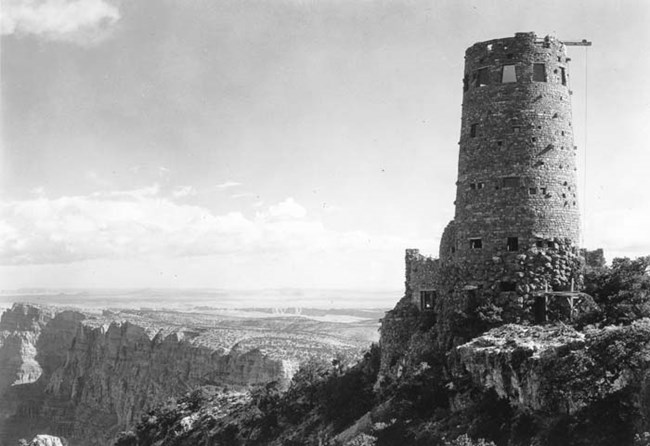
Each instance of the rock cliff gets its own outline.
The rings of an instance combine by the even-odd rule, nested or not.
[[[523,326],[511,324],[494,329],[457,348],[455,352],[452,372],[457,381],[468,376],[475,387],[483,389],[493,389],[499,397],[508,400],[511,405],[525,411],[542,411],[572,415],[614,394],[627,391],[637,395],[628,402],[642,411],[647,411],[650,391],[650,319],[641,319],[628,326],[617,326],[589,330],[583,333],[565,325],[545,326]],[[462,406],[462,399],[457,399],[458,406]]]
[[[130,426],[149,408],[171,396],[180,395],[198,386],[210,384],[240,386],[286,378],[282,359],[263,354],[259,349],[211,347],[197,332],[177,327],[159,327],[127,321],[115,321],[74,311],[57,311],[26,304],[17,304],[3,314],[0,324],[0,439],[3,444],[15,444],[18,438],[30,438],[39,432],[66,437],[72,445],[106,444],[115,433]]]

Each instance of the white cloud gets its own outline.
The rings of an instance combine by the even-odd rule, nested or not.
[[[243,192],[241,193],[236,193],[231,195],[230,197],[234,199],[247,198],[259,197],[255,193],[251,192]]]
[[[41,186],[40,186],[33,188],[30,192],[34,195],[38,196],[42,196],[45,195],[45,188]]]
[[[113,26],[120,18],[119,10],[113,5],[103,0],[3,0],[2,4],[1,23],[2,34],[27,34],[36,35],[50,40],[74,42],[81,44],[87,44],[100,41],[108,35]]]
[[[280,203],[270,206],[268,211],[266,215],[274,219],[301,219],[305,217],[307,213],[305,208],[299,205],[291,196]]]
[[[177,257],[228,254],[256,255],[261,252],[345,251],[363,249],[392,249],[405,246],[404,241],[397,238],[373,237],[361,232],[337,232],[326,229],[322,222],[308,218],[307,210],[290,197],[249,218],[238,212],[217,216],[204,207],[179,204],[160,194],[160,186],[153,186],[129,191],[97,192],[90,195],[51,199],[40,197],[22,201],[0,202],[0,264],[31,264],[68,263],[90,259],[115,258],[142,258],[148,256]]]
[[[189,196],[193,196],[197,194],[197,192],[195,188],[191,186],[181,186],[176,188],[176,189],[172,191],[172,196],[175,198],[181,198]]]
[[[242,184],[241,183],[233,181],[226,181],[226,182],[219,184],[215,186],[218,189],[225,189],[239,186]]]

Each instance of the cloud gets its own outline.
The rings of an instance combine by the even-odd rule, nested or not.
[[[113,5],[103,0],[3,0],[2,8],[1,27],[3,35],[35,35],[49,40],[74,42],[80,44],[91,44],[102,40],[109,35],[114,25],[120,18],[119,10]]]
[[[289,197],[280,203],[270,206],[268,211],[265,215],[273,219],[277,219],[281,220],[286,219],[301,219],[305,217],[307,213],[305,208],[295,202],[293,198]]]
[[[374,237],[362,232],[339,232],[328,230],[321,222],[308,217],[307,210],[291,197],[247,217],[237,211],[217,216],[206,208],[181,204],[161,195],[159,185],[128,191],[98,192],[83,196],[68,196],[50,199],[41,196],[21,201],[0,202],[0,264],[38,264],[69,263],[91,259],[118,258],[144,258],[148,256],[181,257],[234,254],[251,255],[272,252],[277,253],[385,249],[406,246],[400,238]]]
[[[181,186],[176,188],[176,189],[172,191],[172,196],[175,198],[181,198],[189,196],[193,196],[197,194],[197,192],[195,188],[191,186]]]
[[[230,197],[234,199],[247,198],[251,198],[255,197],[259,198],[260,197],[256,194],[252,192],[244,192],[240,193],[236,193],[231,195]]]
[[[226,181],[226,182],[219,184],[215,186],[218,189],[225,189],[239,186],[242,184],[241,183],[233,181]]]

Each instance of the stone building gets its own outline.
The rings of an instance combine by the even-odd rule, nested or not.
[[[582,264],[579,253],[580,221],[577,199],[576,148],[574,144],[570,98],[568,62],[565,45],[554,37],[539,38],[533,33],[518,33],[513,37],[492,40],[475,44],[466,50],[456,198],[454,218],[446,227],[442,235],[438,259],[426,258],[413,249],[406,252],[406,293],[420,309],[446,313],[488,298],[503,309],[508,319],[545,318],[549,295],[565,293],[567,305],[573,306],[572,291],[580,288]]]

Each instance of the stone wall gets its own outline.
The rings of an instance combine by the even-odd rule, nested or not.
[[[498,39],[475,44],[467,50],[465,58],[465,73],[455,217],[441,245],[440,257],[443,262],[456,262],[472,264],[476,270],[484,268],[494,256],[504,257],[503,252],[525,252],[532,248],[542,250],[548,248],[557,239],[576,247],[579,240],[579,215],[576,197],[576,150],[573,141],[567,59],[563,43],[553,38],[538,39],[533,33],[518,33],[512,38]],[[505,267],[506,271],[514,268],[518,260],[515,254],[512,267]],[[512,277],[503,277],[502,281],[517,280]]]
[[[405,296],[410,299],[415,306],[420,307],[420,292],[426,290],[436,290],[437,285],[436,282],[437,273],[439,269],[439,261],[430,257],[424,256],[420,253],[418,249],[407,249],[405,256]]]
[[[435,311],[440,341],[449,343],[452,320],[459,312],[490,303],[501,309],[504,322],[539,321],[539,315],[535,314],[543,292],[578,291],[582,285],[583,261],[578,247],[580,222],[577,201],[576,149],[574,145],[570,100],[568,61],[564,45],[553,37],[538,38],[534,33],[517,33],[514,37],[492,40],[475,44],[466,51],[455,217],[442,233],[438,260],[422,256],[417,249],[406,251],[406,297],[416,308]],[[545,307],[553,319],[568,320],[573,314],[564,297],[552,297]],[[422,308],[421,291],[435,290],[435,304]]]

